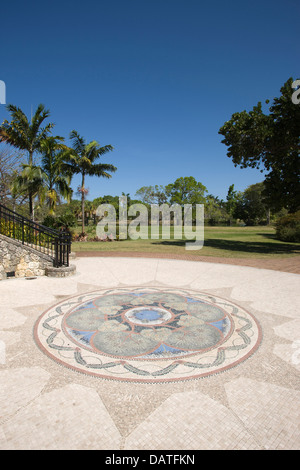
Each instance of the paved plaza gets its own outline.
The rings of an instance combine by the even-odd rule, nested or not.
[[[272,266],[227,264],[220,262],[122,256],[77,256],[72,262],[76,267],[76,275],[64,278],[7,279],[0,282],[0,449],[25,450],[38,449],[117,450],[291,450],[300,448],[300,266],[288,260],[289,270]]]

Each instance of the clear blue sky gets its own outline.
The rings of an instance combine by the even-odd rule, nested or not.
[[[24,1],[3,2],[1,6],[0,36],[1,52],[0,77],[6,84],[7,102],[19,106],[30,116],[31,109],[42,103],[51,110],[51,120],[56,123],[54,133],[68,138],[70,131],[75,128],[87,141],[96,139],[102,145],[111,144],[116,149],[102,160],[113,164],[119,169],[110,180],[89,178],[87,184],[90,190],[88,200],[106,194],[119,195],[123,192],[133,194],[143,185],[167,184],[182,176],[193,176],[208,188],[208,192],[225,199],[229,185],[234,184],[236,190],[243,190],[249,185],[263,180],[263,175],[257,170],[235,168],[226,154],[226,149],[217,130],[237,111],[249,110],[258,102],[280,96],[280,88],[289,77],[299,78],[299,20],[300,8],[298,0],[255,0],[251,1],[147,0]],[[0,122],[9,116],[4,106],[0,104]],[[79,185],[79,179],[73,179],[73,190]]]

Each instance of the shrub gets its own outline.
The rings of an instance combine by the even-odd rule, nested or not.
[[[23,242],[27,244],[32,244],[47,247],[52,241],[51,237],[48,234],[40,232],[27,225],[23,225],[19,223],[14,223],[8,220],[0,219],[0,233],[6,236]]]
[[[278,219],[275,224],[276,228],[276,237],[280,240],[290,242],[300,242],[300,210],[295,213],[284,216]]]
[[[56,220],[54,216],[48,215],[49,216],[45,217],[42,223],[42,225],[43,225],[50,228],[56,228]]]
[[[53,228],[58,230],[62,228],[68,229],[71,227],[75,226],[77,221],[75,217],[72,213],[66,213],[57,217],[49,215],[43,220],[42,225]]]

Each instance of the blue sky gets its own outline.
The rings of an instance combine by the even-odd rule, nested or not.
[[[0,77],[6,84],[6,101],[21,107],[27,115],[41,102],[50,109],[52,122],[57,123],[53,133],[67,137],[74,128],[88,141],[96,139],[101,145],[113,145],[115,150],[103,158],[103,162],[114,164],[119,169],[110,180],[93,178],[88,178],[89,200],[106,194],[119,195],[124,192],[133,196],[140,186],[171,183],[181,176],[193,176],[208,188],[208,192],[225,199],[229,185],[234,184],[236,190],[243,190],[249,185],[263,180],[263,175],[257,170],[235,168],[228,156],[217,131],[234,112],[251,109],[258,102],[280,96],[280,88],[289,77],[299,78],[299,4],[297,0],[276,1],[225,1],[203,2],[199,0],[164,0],[56,1],[46,2],[18,1],[2,3],[0,35],[1,53]],[[0,104],[0,122],[9,116],[4,106]],[[75,190],[79,184],[79,178],[75,178],[72,185]]]

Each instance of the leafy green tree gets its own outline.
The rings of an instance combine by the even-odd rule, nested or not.
[[[50,115],[49,111],[45,109],[44,105],[40,104],[37,108],[31,119],[28,119],[24,112],[20,108],[10,104],[7,108],[11,115],[11,121],[4,120],[0,128],[0,141],[10,145],[20,150],[26,151],[28,156],[27,163],[23,165],[23,169],[21,173],[18,177],[14,185],[14,191],[20,190],[23,195],[27,195],[29,199],[29,207],[30,217],[34,219],[34,199],[43,183],[43,178],[41,170],[34,160],[35,154],[40,152],[41,148],[41,142],[45,140],[49,135],[54,124],[50,123],[44,125],[45,121]]]
[[[191,177],[181,177],[175,180],[175,182],[170,184],[166,186],[166,193],[170,199],[171,204],[176,203],[181,205],[188,204],[201,204],[205,203],[205,193],[207,192],[207,188],[201,183],[196,181],[195,177],[189,176]]]
[[[268,206],[265,199],[264,194],[264,183],[260,182],[249,186],[241,195],[239,199],[236,204],[234,213],[235,217],[241,219],[248,225],[257,225],[263,223],[267,223],[268,219]]]
[[[205,204],[205,197],[204,195],[207,190],[205,186],[201,183],[196,181],[195,177],[189,176],[191,177],[181,177],[176,179],[174,183],[168,184],[165,188],[165,192],[171,205],[178,204],[181,208],[182,212],[182,216],[191,216],[193,221],[195,220],[196,210],[196,204]],[[174,212],[174,224],[176,224],[178,220],[176,215]],[[185,205],[191,205],[187,211]]]
[[[120,216],[119,215],[119,196],[104,195],[102,199],[102,203],[105,204],[109,204],[113,206],[116,212],[116,217]],[[127,202],[128,204],[128,201]]]
[[[236,208],[239,202],[241,194],[238,192],[234,190],[234,184],[233,184],[229,186],[229,187],[226,198],[226,210],[229,216],[229,220],[230,224],[232,223],[232,219],[235,218],[235,214]]]
[[[104,197],[100,196],[98,197],[94,199],[93,198],[93,203],[97,210],[97,207],[103,203],[103,198]]]
[[[81,205],[81,201],[74,199],[73,201],[72,199],[68,205],[68,208],[69,210],[76,218],[78,220],[81,214],[81,209],[82,211]]]
[[[160,205],[167,202],[168,198],[166,194],[166,190],[164,186],[162,185],[156,185],[154,186],[144,186],[137,190],[135,196],[139,198],[143,203],[150,204],[158,204]]]
[[[72,149],[65,161],[64,170],[67,174],[72,176],[76,174],[81,174],[81,185],[79,189],[81,196],[82,218],[82,233],[84,233],[85,226],[84,222],[85,206],[85,197],[87,190],[85,184],[87,176],[94,176],[107,178],[111,178],[111,173],[115,172],[117,168],[110,164],[100,163],[96,163],[97,160],[105,154],[113,150],[113,146],[109,145],[101,147],[96,140],[86,143],[83,137],[78,134],[74,129],[70,134],[70,138],[72,143]]]
[[[224,222],[227,221],[228,216],[225,207],[224,201],[220,200],[219,199],[218,197],[214,196],[210,194],[206,196],[205,201],[205,210],[204,215],[207,222],[211,225],[216,225],[220,223],[220,222]]]
[[[249,112],[244,111],[235,113],[220,129],[218,133],[224,136],[222,142],[228,147],[227,156],[232,159],[234,165],[243,168],[256,168],[267,172],[265,180],[265,194],[269,205],[277,211],[284,207],[294,213],[300,206],[300,187],[299,183],[300,171],[300,106],[292,103],[292,95],[294,91],[292,87],[293,80],[291,77],[281,88],[281,96],[274,99],[268,114],[263,113],[261,101]]]

